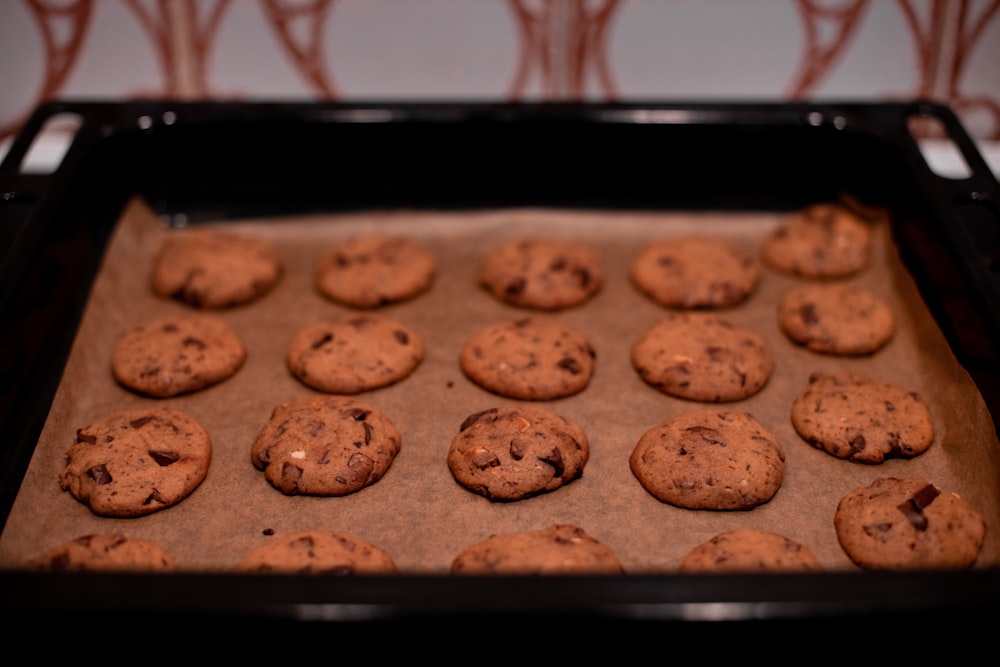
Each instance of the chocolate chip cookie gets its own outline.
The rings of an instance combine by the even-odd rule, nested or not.
[[[757,286],[761,272],[755,261],[726,239],[719,237],[692,235],[650,242],[642,249],[632,264],[630,275],[633,285],[642,293],[663,306],[686,309],[731,307],[745,301]]]
[[[785,456],[782,445],[777,438],[748,413],[702,408],[678,415],[648,430],[640,437],[629,458],[630,468],[637,479],[648,492],[659,500],[688,509],[727,510],[747,510],[768,502],[775,495],[784,478]]]
[[[395,573],[397,569],[393,559],[387,552],[366,540],[348,533],[325,530],[304,530],[270,538],[268,542],[250,551],[237,565],[236,570],[242,572],[297,574],[317,574],[342,576],[357,575],[390,574]]]
[[[490,535],[485,541],[471,545],[457,555],[452,562],[451,573],[459,575],[565,575],[624,574],[624,569],[617,555],[609,546],[591,536],[581,528],[566,524],[554,524],[544,529]]]
[[[603,285],[604,276],[600,255],[590,244],[579,241],[533,237],[518,239],[501,244],[488,253],[480,265],[478,277],[480,285],[501,301],[519,307],[550,311],[563,309],[582,304],[595,295]]]
[[[891,382],[858,373],[841,372],[826,374],[815,373],[810,377],[808,386],[794,399],[791,410],[791,420],[795,429],[806,442],[839,458],[867,464],[879,464],[889,457],[911,458],[925,452],[933,443],[935,432],[929,408],[917,393]]]
[[[691,549],[683,558],[679,568],[681,573],[706,572],[765,572],[769,571],[796,572],[820,571],[824,568],[814,552],[806,546],[781,534],[755,529],[735,529],[720,533]]]
[[[451,443],[447,457],[447,463],[455,479],[464,487],[491,500],[517,500],[552,491],[581,477],[589,455],[589,443],[585,432],[578,424],[550,411],[528,405],[514,407],[494,408],[475,413],[465,419]]]
[[[65,467],[59,477],[60,486],[99,515],[113,517],[133,517],[145,515],[174,506],[192,493],[206,477],[212,456],[212,444],[209,434],[201,424],[187,414],[171,409],[158,407],[117,411],[78,430],[74,444],[67,450]]]
[[[281,278],[282,264],[272,245],[264,239],[211,229],[186,229],[173,232],[164,241],[155,260],[152,278],[152,289],[158,295],[174,299],[198,308],[226,308],[247,303],[263,295]]]
[[[32,561],[31,565],[37,569],[53,571],[162,571],[167,572],[176,570],[176,561],[172,554],[159,544],[153,541],[128,537],[120,533],[109,533],[105,534],[90,534],[79,537],[54,547],[41,557]]]
[[[206,314],[164,316],[128,331],[119,340],[113,352],[112,373],[116,381],[135,392],[152,397],[163,398],[194,392],[228,379],[241,368],[247,358],[247,350],[241,338],[224,320]]]
[[[844,278],[858,273],[868,266],[871,258],[872,232],[870,225],[844,206],[830,203],[817,203],[787,215],[776,229],[762,243],[761,256],[765,264],[779,272],[811,279],[829,279]]]
[[[835,512],[834,523],[838,539],[846,554],[860,567],[866,569],[940,568],[966,568],[974,564],[982,545],[986,528],[984,517],[967,502],[954,493],[940,488],[925,479],[883,477],[875,479],[870,485],[855,488],[842,497]]]
[[[886,345],[894,335],[895,325],[893,311],[889,303],[866,288],[856,284],[837,282],[803,284],[790,289],[779,302],[778,323],[783,332],[794,342],[816,352],[838,355],[865,355],[874,353]]]
[[[588,386],[595,369],[596,352],[584,335],[573,327],[545,316],[529,316],[509,321],[494,323],[481,328],[468,339],[460,353],[460,367],[469,379],[484,389],[506,397],[525,400],[550,400],[578,394]]]
[[[333,300],[353,307],[371,309],[413,298],[427,291],[432,285],[437,273],[437,260],[429,248],[412,239],[377,233],[370,233],[340,241],[326,251],[316,270],[315,280],[318,291]]]
[[[425,350],[423,338],[412,328],[392,318],[375,313],[353,313],[334,320],[313,323],[298,331],[291,341],[287,351],[287,364],[291,373],[307,386],[324,392],[338,394],[355,394],[387,386],[398,382],[409,376],[423,361]]]
[[[677,311],[668,314],[644,332],[634,343],[631,352],[632,365],[647,384],[666,394],[685,399],[704,402],[729,402],[747,398],[762,389],[771,375],[774,363],[771,350],[764,338],[756,332],[734,324],[718,314],[701,312]]]
[[[376,408],[345,396],[323,395],[281,404],[274,408],[268,421],[258,433],[251,446],[251,462],[272,485],[287,495],[343,496],[358,491],[379,481],[389,469],[401,446],[401,435],[389,418]]]

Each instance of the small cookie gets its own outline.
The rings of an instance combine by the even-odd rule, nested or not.
[[[433,254],[421,244],[411,239],[373,233],[359,236],[339,242],[326,251],[318,266],[315,277],[317,289],[328,298],[344,304],[360,308],[375,308],[413,298],[429,289],[437,274],[437,263]]]
[[[348,575],[387,574],[396,573],[397,567],[388,553],[371,543],[351,534],[322,530],[305,530],[271,538],[267,543],[252,550],[237,565],[236,570],[242,572],[302,574]]]
[[[809,379],[809,385],[794,399],[791,410],[791,421],[798,434],[810,444],[839,458],[867,464],[879,464],[889,457],[911,458],[925,452],[934,440],[934,428],[928,406],[918,394],[893,383],[856,373],[842,372],[830,374],[813,374]]]
[[[735,325],[717,314],[698,312],[673,312],[652,326],[638,338],[631,349],[631,361],[639,376],[648,384],[662,392],[676,397],[705,402],[729,402],[749,397],[763,388],[770,376],[774,366],[773,355],[764,338],[754,331]]]
[[[624,570],[620,560],[610,547],[587,534],[582,528],[565,524],[554,524],[544,529],[500,534],[495,534],[483,541],[468,547],[454,558],[451,568],[452,574],[473,575],[566,575],[623,574]]]
[[[247,359],[246,345],[225,321],[209,315],[167,315],[130,330],[120,338],[113,352],[112,373],[117,382],[134,391],[152,397],[163,398],[194,392],[220,382],[234,375]]]
[[[155,260],[152,281],[153,292],[161,296],[175,299],[195,307],[218,309],[246,303],[263,295],[279,280],[282,270],[281,263],[270,243],[262,239],[209,229],[190,229],[174,232],[165,240]]]
[[[775,494],[783,481],[785,458],[781,443],[750,414],[705,408],[681,414],[645,432],[634,447],[629,460],[631,470],[643,487],[658,500],[688,509],[731,510],[746,510],[768,502]]]
[[[481,263],[478,276],[479,284],[501,301],[515,306],[550,311],[564,309],[584,303],[600,290],[603,282],[603,270],[600,257],[592,245],[577,241],[540,238],[524,238],[505,243],[492,250]]]
[[[783,535],[755,529],[735,529],[720,533],[690,550],[683,558],[679,568],[681,573],[702,572],[759,572],[772,571],[795,572],[822,571],[823,567],[814,553],[807,547]]]
[[[323,392],[339,394],[354,394],[391,385],[409,376],[423,360],[425,351],[423,338],[411,328],[391,318],[373,313],[348,314],[336,320],[314,323],[301,329],[292,339],[287,352],[287,365],[293,375],[308,386]]]
[[[794,342],[816,352],[838,355],[861,355],[872,354],[886,345],[894,335],[895,325],[893,311],[887,302],[862,286],[846,283],[808,283],[793,288],[787,292],[779,303],[778,322],[784,333]]]
[[[965,568],[974,564],[982,545],[986,528],[984,517],[955,493],[943,490],[923,479],[883,477],[874,480],[870,485],[853,489],[839,500],[834,519],[837,537],[846,554],[860,567],[866,569],[938,568]]]
[[[787,216],[776,230],[765,239],[761,247],[761,257],[766,264],[779,272],[811,279],[827,279],[844,278],[857,273],[868,266],[871,254],[872,234],[870,226],[845,207],[835,204],[820,203],[806,207]]]
[[[78,430],[74,444],[66,451],[66,465],[59,477],[61,488],[68,491],[98,515],[114,517],[132,517],[146,515],[175,505],[192,493],[207,475],[212,455],[212,441],[204,427],[192,417],[178,411],[164,408],[121,410]]]
[[[747,256],[728,240],[718,237],[692,235],[652,242],[645,246],[633,262],[630,275],[633,285],[641,292],[663,306],[687,309],[732,307],[746,300],[756,287],[760,277],[760,269],[751,257]]]
[[[278,405],[251,445],[251,461],[272,485],[287,495],[343,496],[360,490],[378,481],[388,471],[401,446],[401,435],[392,422],[378,409],[347,397],[324,395]]]
[[[579,393],[587,387],[594,371],[596,352],[582,333],[569,326],[543,316],[530,316],[510,321],[488,325],[475,332],[467,341],[460,354],[460,367],[471,380],[484,389],[506,397],[524,400],[547,400],[565,397]]]
[[[582,476],[589,454],[589,443],[584,430],[576,423],[546,410],[526,405],[508,408],[495,408],[475,413],[466,418],[451,443],[447,457],[447,463],[455,479],[464,487],[491,500],[517,500],[554,490]]]
[[[131,538],[119,533],[89,534],[69,541],[51,549],[43,556],[30,563],[38,569],[54,571],[78,571],[82,570],[101,571],[172,571],[176,569],[175,559],[167,550],[157,543],[147,540]]]

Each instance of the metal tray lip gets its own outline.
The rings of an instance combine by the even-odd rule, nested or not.
[[[250,123],[260,122],[256,114],[281,122],[445,122],[518,122],[522,114],[547,120],[571,118],[591,122],[663,123],[712,125],[720,124],[785,127],[790,123],[835,124],[838,117],[851,116],[846,126],[901,148],[896,118],[914,113],[931,114],[952,122],[954,116],[946,107],[926,101],[891,103],[770,103],[682,102],[662,101],[598,104],[583,103],[563,104],[392,102],[307,103],[117,102],[65,100],[43,104],[32,117],[25,136],[53,113],[70,112],[98,118],[97,128],[82,133],[75,157],[72,152],[63,170],[53,175],[57,186],[38,195],[40,211],[47,213],[73,180],[73,169],[84,163],[87,151],[112,138],[127,140],[146,131],[135,123],[136,118],[182,112],[183,121],[212,124],[235,118]],[[685,604],[732,601],[734,590],[731,577],[699,579],[696,586],[676,586],[684,577],[664,575],[653,577],[630,577],[625,581],[600,579],[592,582],[594,595],[577,601],[580,612],[634,618],[639,608],[660,621],[684,618]],[[774,600],[767,590],[753,582],[743,590],[747,602],[771,603],[768,612],[752,605],[731,607],[734,618],[766,618],[892,611],[879,596],[905,580],[914,586],[927,582],[927,574],[862,573],[870,585],[869,592],[843,607],[831,606],[824,599]],[[947,582],[926,598],[908,597],[902,605],[914,609],[955,607],[977,612],[1000,599],[1000,571],[993,569],[930,574]],[[65,600],[49,606],[33,597],[61,577],[0,571],[0,586],[15,593],[0,603],[0,610],[55,609],[77,603]],[[371,607],[378,618],[432,611],[432,605],[415,602],[410,596],[428,582],[402,577],[398,596],[387,590]],[[462,594],[460,582],[435,582],[449,587],[452,609],[468,608],[470,613],[523,613],[528,610],[517,604],[485,605]],[[0,194],[11,200],[22,184],[35,181],[12,173],[24,140],[20,134],[0,169]],[[232,585],[230,576],[181,572],[170,577],[188,587],[225,591]],[[317,613],[338,616],[337,609],[352,609],[350,599],[339,598],[343,585],[323,586]],[[247,578],[242,596],[254,608],[254,591],[269,591],[277,582],[300,583],[297,578],[269,574],[267,579]],[[301,601],[280,599],[260,607],[260,612],[294,616],[303,614]],[[579,591],[580,580],[555,578],[546,585],[567,596]],[[121,595],[119,608],[127,612],[144,604],[130,593]],[[116,580],[127,579],[142,583],[146,578],[116,575]],[[74,581],[98,582],[102,578],[84,576]],[[550,613],[567,613],[569,609],[557,605]],[[470,589],[493,583],[470,581]],[[184,602],[167,600],[166,609]],[[222,611],[232,607],[223,599]],[[365,585],[362,580],[345,588]],[[962,593],[948,595],[948,588]]]

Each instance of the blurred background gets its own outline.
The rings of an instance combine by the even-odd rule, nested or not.
[[[265,100],[444,99],[542,101],[549,100],[847,100],[886,101],[921,97],[949,104],[978,142],[1000,142],[1000,0],[0,0],[0,150],[38,103],[55,98]]]

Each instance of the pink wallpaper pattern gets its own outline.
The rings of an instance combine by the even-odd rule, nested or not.
[[[762,99],[926,97],[951,104],[977,139],[1000,140],[1000,0],[667,0],[10,0],[0,5],[0,83],[7,82],[0,103],[0,140],[12,135],[38,102],[61,97],[212,99],[298,98],[319,99],[453,97],[517,100],[616,100],[689,97],[733,99],[732,90]]]

